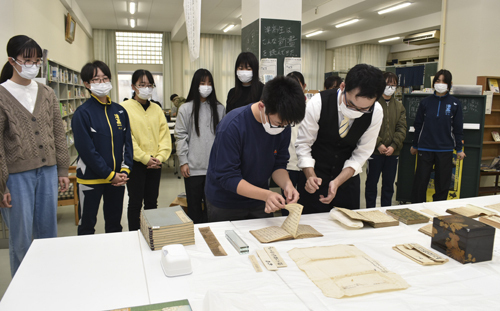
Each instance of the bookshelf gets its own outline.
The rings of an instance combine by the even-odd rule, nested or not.
[[[493,96],[491,114],[486,114],[485,117],[483,144],[481,159],[483,164],[488,164],[496,157],[500,155],[500,142],[494,141],[491,132],[494,131],[500,132],[500,93],[494,93]],[[479,187],[479,194],[493,194],[500,193],[499,179],[500,171],[492,172],[481,171],[481,177],[488,176],[495,176],[495,180],[489,180],[482,184],[488,184]],[[481,85],[483,91],[490,90],[489,88],[488,79],[496,79],[500,82],[500,76],[477,76],[477,85]]]
[[[71,125],[72,117],[77,107],[84,103],[88,97],[87,93],[80,76],[80,72],[74,70],[49,59],[48,64],[47,85],[53,89],[59,101],[61,115],[66,132],[67,145],[68,147],[70,158],[70,163],[72,163],[76,160],[77,154],[76,148],[74,146],[74,140]]]

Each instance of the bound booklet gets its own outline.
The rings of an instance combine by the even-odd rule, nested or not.
[[[362,221],[366,223],[375,228],[378,228],[392,226],[399,226],[399,221],[388,215],[376,209],[369,209],[366,211],[353,211],[348,209],[342,208],[335,208],[340,211],[352,219]]]
[[[479,221],[496,228],[500,229],[500,216],[496,215],[490,215],[492,216],[487,216],[479,217]]]
[[[286,240],[319,237],[324,236],[309,225],[300,225],[299,223],[303,208],[303,206],[299,204],[289,204],[284,207],[290,212],[288,216],[280,227],[274,226],[264,228],[257,230],[250,230],[250,232],[260,243],[268,243]]]
[[[460,215],[471,218],[475,218],[481,216],[487,216],[496,215],[497,213],[485,209],[471,204],[468,204],[464,207],[460,207],[447,209],[446,212],[450,213],[451,214]]]
[[[396,219],[403,223],[408,225],[412,224],[427,223],[430,219],[430,218],[426,216],[408,208],[403,208],[401,209],[390,209],[386,210],[386,213]]]

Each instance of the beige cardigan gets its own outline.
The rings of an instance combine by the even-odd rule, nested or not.
[[[38,82],[38,92],[33,113],[29,112],[10,92],[0,85],[0,196],[7,192],[6,183],[9,174],[23,172],[46,166],[52,166],[57,164],[58,176],[63,177],[68,177],[69,157],[64,127],[61,118],[59,104],[54,92],[51,88]]]

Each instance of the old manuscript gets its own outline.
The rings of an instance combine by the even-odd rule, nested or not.
[[[495,215],[496,213],[477,206],[470,204],[468,204],[464,207],[460,207],[447,209],[446,212],[450,213],[451,214],[460,215],[471,218],[475,218],[481,216],[488,216]]]
[[[396,274],[389,271],[373,259],[352,245],[333,245],[329,246],[302,248],[294,248],[288,252],[290,258],[294,260],[299,268],[320,288],[325,296],[335,298],[351,297],[370,293],[405,289],[409,287],[406,281]]]
[[[303,207],[301,204],[289,204],[284,207],[290,212],[288,216],[280,227],[274,226],[264,228],[257,230],[250,230],[250,233],[262,243],[267,243],[293,239],[299,239],[324,236],[309,225],[300,225],[299,223]]]
[[[354,220],[359,220],[367,223],[371,226],[375,228],[385,227],[392,226],[399,226],[399,221],[388,215],[376,209],[369,209],[366,211],[353,211],[348,209],[342,208],[335,208],[346,215],[350,218]]]

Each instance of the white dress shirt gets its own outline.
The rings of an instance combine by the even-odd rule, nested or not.
[[[15,99],[19,101],[30,113],[33,113],[37,97],[38,89],[38,85],[33,79],[29,85],[25,86],[18,84],[9,79],[0,85],[4,87],[13,95]]]
[[[322,103],[320,94],[315,94],[309,101],[306,107],[306,112],[305,117],[298,130],[298,134],[295,146],[298,159],[298,167],[302,169],[315,166],[315,161],[311,154],[311,148],[316,140],[319,129],[319,120],[321,115]],[[343,168],[352,167],[355,171],[353,176],[362,172],[362,167],[366,161],[374,151],[377,139],[383,119],[383,110],[379,103],[375,102],[371,124],[360,138],[350,158],[345,161]],[[341,93],[339,89],[337,98],[338,108],[338,122],[339,126],[344,116],[343,115],[340,108],[342,91]],[[350,119],[348,127],[350,129],[355,119]]]

